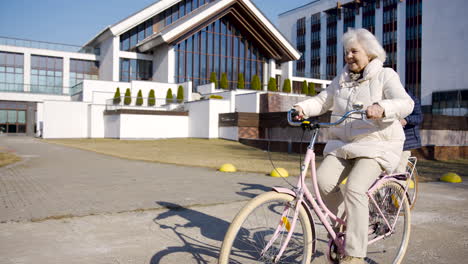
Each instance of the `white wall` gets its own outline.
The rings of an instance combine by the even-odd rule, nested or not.
[[[238,127],[236,126],[234,127],[219,127],[219,138],[231,140],[238,141]]]
[[[189,127],[188,129],[189,133],[189,137],[204,138],[218,138],[219,132],[219,113],[230,113],[230,101],[222,99],[208,99],[206,100],[202,100],[189,102],[184,105],[189,112]]]
[[[56,101],[45,101],[43,104],[43,138],[88,138],[88,103],[78,102]]]
[[[146,139],[165,138],[184,138],[188,137],[188,116],[158,115],[125,114],[120,114],[120,131],[119,135],[121,139],[130,138]]]
[[[104,121],[104,137],[107,138],[120,138],[120,115],[106,115],[103,117]]]
[[[109,38],[100,44],[100,61],[99,76],[100,80],[112,81],[113,79],[114,48],[113,47],[113,38]]]
[[[259,98],[262,93],[258,93],[254,92],[255,93],[239,94],[236,97],[236,112],[244,112],[259,113],[260,111],[260,107],[259,102],[260,102]]]
[[[153,69],[153,77],[152,75],[153,80],[161,82],[168,82],[169,80],[168,73],[169,73],[168,69],[169,65],[168,57],[169,47],[167,44],[161,44],[154,50]]]
[[[466,10],[468,10],[468,1],[464,0],[453,0],[449,1],[431,0],[424,0],[422,4],[423,11],[422,20],[422,54],[421,87],[422,88],[421,101],[422,105],[428,105],[432,103],[432,92],[462,89],[468,89],[468,74],[466,74],[466,67],[468,59],[468,54],[466,48],[468,41],[468,20],[466,17]]]

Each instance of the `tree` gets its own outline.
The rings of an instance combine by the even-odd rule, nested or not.
[[[141,90],[141,88],[138,92],[137,96],[136,103],[137,106],[141,106],[143,103],[143,98]]]
[[[270,77],[268,84],[268,91],[278,91],[277,85],[276,83],[276,79],[272,77]]]
[[[121,100],[121,96],[119,87],[118,86],[115,92],[113,100],[113,104],[120,104]]]
[[[239,73],[238,76],[237,88],[239,89],[243,89],[245,88],[245,84],[244,77],[243,73]]]
[[[310,82],[308,85],[308,95],[310,96],[314,96],[316,95],[315,84],[316,83]]]
[[[304,80],[302,86],[302,94],[303,94],[307,95],[308,93],[308,85],[306,80]]]
[[[254,90],[261,90],[261,85],[259,77],[257,75],[253,75],[251,82],[251,89]]]
[[[166,104],[173,103],[173,96],[171,88],[170,87],[167,91],[166,98]]]
[[[125,105],[130,105],[131,103],[131,93],[129,88],[127,88],[125,93],[124,102]]]
[[[290,79],[285,79],[283,85],[283,89],[282,91],[286,93],[291,93],[291,83]]]
[[[228,89],[229,84],[228,83],[227,75],[226,73],[222,73],[220,84],[220,88],[224,89]]]
[[[178,86],[177,95],[177,102],[183,102],[184,98],[184,90],[182,85],[180,85]]]
[[[155,98],[155,93],[153,89],[151,89],[149,93],[148,100],[148,106],[154,106],[155,104],[156,99]]]
[[[215,88],[218,88],[218,83],[217,76],[215,72],[211,72],[210,79],[210,83],[214,83],[215,84]]]

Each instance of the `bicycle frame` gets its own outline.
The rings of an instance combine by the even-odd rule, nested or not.
[[[318,124],[311,127],[313,133],[305,155],[304,162],[301,167],[300,175],[296,187],[292,189],[278,187],[274,187],[273,190],[280,193],[285,193],[291,195],[295,198],[291,205],[296,207],[295,213],[288,229],[288,234],[282,245],[274,261],[278,262],[287,247],[292,235],[296,225],[300,206],[303,205],[310,218],[311,229],[315,230],[315,224],[312,215],[312,210],[316,214],[331,237],[330,243],[332,240],[337,247],[337,250],[340,255],[344,255],[344,238],[334,231],[331,222],[326,218],[328,217],[341,225],[346,226],[346,222],[331,212],[323,201],[319,191],[316,172],[316,168],[314,147],[316,139],[318,135],[320,126],[330,126],[341,123],[345,119],[352,113],[363,113],[356,110],[346,113],[341,119],[334,123]],[[375,181],[367,193],[369,198],[374,204],[385,221],[389,229],[387,233],[371,240],[368,244],[371,244],[392,234],[396,223],[391,224],[381,210],[371,193],[384,182],[389,181],[394,181],[401,185],[397,180],[405,180],[409,181],[409,172],[399,174],[394,174],[388,175],[384,173]],[[262,251],[262,256],[271,247],[281,231],[285,229],[284,217],[289,211],[290,206],[287,206],[282,215],[278,225],[270,240]],[[305,180],[309,166],[311,173],[313,190],[315,194],[315,199],[305,183]],[[409,184],[408,183],[404,189],[405,196],[406,195]],[[400,212],[401,208],[399,206],[397,216]],[[288,112],[288,121],[290,121],[290,116]],[[312,248],[312,252],[315,252],[315,248]],[[312,206],[310,208],[307,202]]]

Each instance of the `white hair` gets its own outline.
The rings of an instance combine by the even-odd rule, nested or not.
[[[368,56],[372,59],[376,58],[384,63],[386,59],[386,53],[382,46],[373,34],[367,30],[363,28],[355,29],[349,28],[347,32],[342,37],[343,46],[346,50],[351,43],[356,42],[360,44],[366,52]]]

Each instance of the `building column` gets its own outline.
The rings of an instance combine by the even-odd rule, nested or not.
[[[115,36],[112,41],[112,54],[113,52],[112,61],[112,81],[116,82],[120,81],[120,77],[119,79],[120,73],[120,59],[119,55],[120,47],[120,41],[118,36]]]
[[[327,52],[326,54],[327,46],[327,16],[325,12],[321,12],[320,19],[321,21],[320,36],[320,79],[326,79],[321,77],[326,75],[326,67],[327,61],[326,63]]]
[[[63,82],[62,87],[63,85],[62,92],[64,94],[70,94],[70,57],[63,57],[63,71],[62,80]]]
[[[175,53],[174,48],[173,46],[168,49],[167,60],[167,68],[168,66],[167,73],[168,74],[167,77],[168,83],[175,83]],[[195,88],[197,88],[196,86]]]
[[[344,53],[343,52],[342,37],[344,33],[344,16],[342,10],[343,12],[342,8],[337,10],[341,13],[340,17],[341,17],[337,22],[337,30],[336,57],[337,58],[336,65],[336,72],[338,76],[342,70],[344,66],[343,57]]]
[[[362,28],[362,7],[358,6],[359,14],[355,15],[355,28]]]
[[[400,77],[400,79],[403,85],[405,84],[406,56],[406,2],[399,2],[397,5],[397,71]]]
[[[24,56],[23,76],[23,81],[24,85],[23,90],[25,92],[30,92],[31,90],[31,53],[27,52],[25,52],[23,56]]]
[[[381,2],[380,8],[376,8],[375,13],[375,35],[377,39],[380,43],[382,46],[383,40],[383,3]]]

